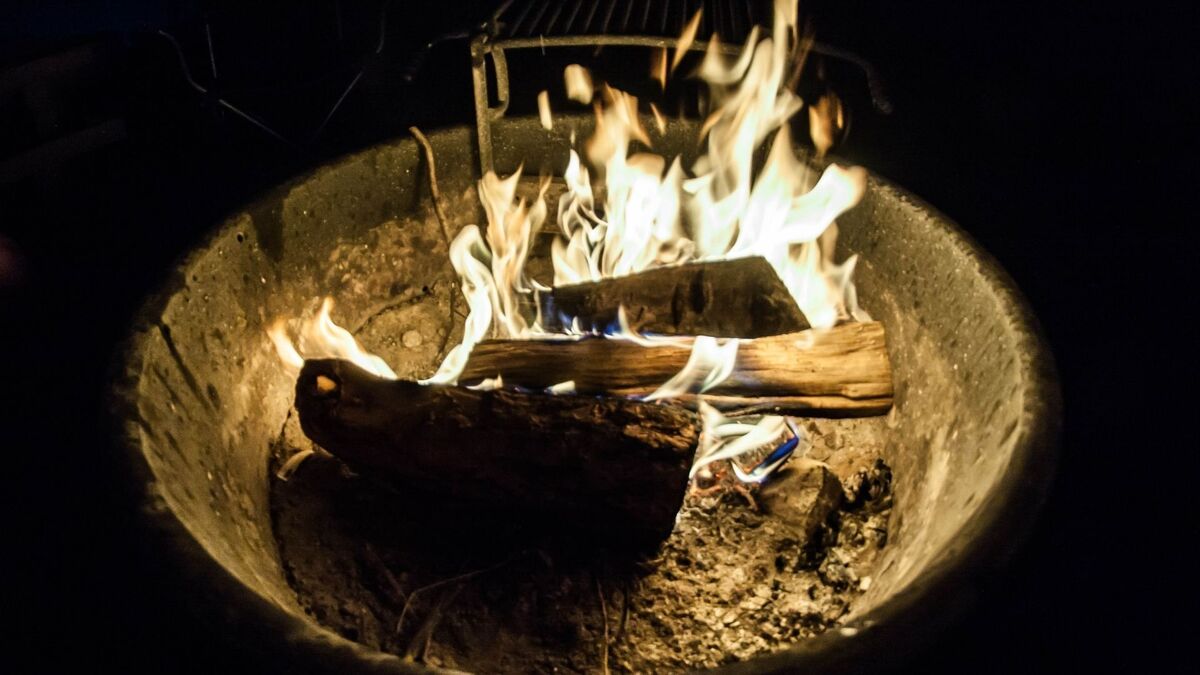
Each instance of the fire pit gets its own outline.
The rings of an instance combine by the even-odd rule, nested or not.
[[[752,148],[787,118],[784,51],[763,40],[737,93],[703,125],[654,117],[656,134],[637,123],[637,100],[607,88],[595,117],[551,116],[543,94],[540,119],[489,119],[478,155],[465,128],[404,141],[356,154],[276,191],[229,220],[181,266],[177,282],[148,304],[127,350],[116,398],[124,437],[143,476],[149,521],[170,537],[166,545],[236,630],[252,630],[299,665],[400,671],[422,664],[469,670],[652,670],[719,666],[854,668],[886,661],[951,615],[978,576],[1002,560],[1038,505],[1052,461],[1059,409],[1052,365],[1017,294],[999,269],[941,216],[883,180],[828,164],[820,156],[796,161],[786,127],[780,130],[750,193]],[[588,159],[605,170],[601,211],[572,146],[589,136]],[[541,233],[546,190],[565,191],[549,230]],[[567,179],[559,186],[516,177],[521,164]],[[684,184],[661,157],[680,157],[700,175]],[[705,66],[713,84],[730,78],[713,53]],[[508,180],[472,174],[480,156]],[[443,168],[430,206],[431,154]],[[660,154],[625,155],[632,137]],[[681,197],[693,231],[677,235]],[[298,326],[280,322],[302,309],[311,317]],[[711,140],[698,162],[697,133]],[[473,224],[488,222],[486,241]]]
[[[338,636],[305,613],[285,573],[272,523],[269,464],[292,405],[293,385],[265,334],[272,320],[336,288],[338,322],[378,339],[370,346],[385,354],[411,351],[433,361],[445,316],[428,314],[420,298],[451,293],[452,274],[437,251],[440,234],[428,210],[420,148],[407,139],[353,155],[275,191],[228,220],[180,266],[172,284],[148,303],[128,344],[116,398],[123,437],[142,474],[147,521],[166,535],[164,550],[197,589],[196,602],[211,605],[237,631],[260,635],[288,658],[340,668],[405,669],[403,662]],[[887,537],[869,587],[855,600],[842,627],[753,663],[759,669],[878,663],[937,625],[970,594],[971,581],[1002,562],[1035,511],[1051,468],[1058,423],[1058,396],[1051,361],[1027,309],[1004,273],[957,228],[916,198],[874,176],[862,204],[841,218],[841,244],[863,256],[857,276],[865,306],[887,329],[896,390],[894,409],[879,425],[855,439],[871,438],[892,470],[894,499]],[[553,147],[535,119],[511,119],[497,123],[496,166],[515,168],[522,160],[554,166],[566,152],[565,131]],[[429,135],[442,167],[474,166],[470,129],[456,128]],[[470,174],[443,172],[442,193],[464,195],[473,188]],[[695,131],[680,123],[669,128],[663,146],[685,149]],[[434,327],[417,341],[392,327]],[[402,361],[416,377],[425,364],[410,356]]]

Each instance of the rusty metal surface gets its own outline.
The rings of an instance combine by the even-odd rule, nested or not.
[[[181,577],[194,586],[197,608],[286,662],[313,670],[373,672],[425,672],[420,668],[339,638],[302,613],[280,568],[267,507],[266,457],[290,407],[291,381],[279,366],[264,329],[276,316],[293,315],[320,294],[338,296],[335,319],[354,328],[399,296],[443,279],[447,274],[434,220],[411,218],[426,197],[418,148],[408,139],[349,156],[268,194],[222,224],[179,266],[176,281],[148,302],[120,357],[121,375],[112,395],[117,432],[136,465],[146,524]],[[889,544],[870,589],[853,608],[850,624],[773,656],[729,667],[734,672],[782,670],[864,670],[904,651],[945,623],[988,569],[1000,564],[1032,520],[1053,468],[1061,404],[1053,364],[1032,315],[1008,276],[958,228],[919,199],[875,177],[866,200],[842,219],[839,255],[860,252],[859,295],[866,309],[887,327],[896,383],[896,405],[880,438],[897,479]],[[528,168],[562,169],[570,126],[586,131],[587,118],[578,118],[548,134],[532,119],[497,120],[496,164],[507,171],[523,158]],[[406,252],[387,273],[391,286],[363,283],[331,252],[359,248],[368,261],[373,231],[401,222]],[[445,194],[469,190],[475,160],[471,129],[457,128],[430,134],[441,167],[462,167],[439,178]],[[677,123],[655,147],[667,153],[689,149],[695,128]]]

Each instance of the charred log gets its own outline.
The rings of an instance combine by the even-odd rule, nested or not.
[[[494,517],[498,512],[542,523],[547,530],[577,536],[580,531],[606,532],[608,542],[650,546],[669,536],[682,503],[699,429],[697,416],[681,407],[620,399],[489,391],[381,379],[343,360],[307,360],[296,384],[296,404],[304,434],[357,471],[386,480],[400,489],[424,492],[433,500],[458,507],[474,503]]]
[[[630,326],[638,331],[671,335],[699,335],[752,338],[802,331],[810,326],[787,289],[767,260],[757,256],[720,261],[691,263],[648,270],[631,275],[556,287],[542,298],[543,320],[552,328],[561,316],[577,318],[584,328],[603,328],[616,322],[619,307],[624,307]]]
[[[739,345],[735,370],[729,378],[705,395],[707,401],[725,409],[762,407],[761,412],[782,412],[837,417],[874,415],[886,412],[892,404],[893,387],[883,325],[876,322],[847,324],[823,331],[808,331],[744,341]],[[538,389],[572,379],[577,392],[589,394],[647,395],[678,372],[687,362],[691,349],[686,346],[642,346],[625,340],[586,338],[573,341],[490,340],[475,345],[459,381],[467,383],[502,375],[506,384]]]

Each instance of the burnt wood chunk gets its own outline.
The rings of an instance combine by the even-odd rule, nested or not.
[[[877,322],[844,324],[827,330],[813,330],[743,341],[739,344],[735,369],[730,377],[703,396],[716,407],[731,410],[759,406],[761,411],[840,417],[884,414],[892,404],[893,387],[883,325]],[[672,377],[688,362],[690,346],[642,346],[629,341],[603,338],[585,338],[573,341],[493,340],[475,345],[459,381],[467,384],[500,375],[506,384],[538,389],[573,379],[576,392],[590,394],[647,395]],[[681,403],[695,405],[695,396],[688,396]]]
[[[787,288],[765,258],[756,256],[720,261],[690,263],[653,269],[626,276],[555,287],[543,301],[543,316],[551,325],[561,317],[577,318],[583,327],[602,329],[616,322],[619,308],[623,306],[631,327],[641,332],[675,335],[754,338],[796,332],[810,327]]]
[[[759,502],[765,510],[795,530],[803,539],[804,543],[812,543],[820,528],[843,502],[843,488],[838,478],[826,465],[807,458],[801,458],[777,473],[763,485],[758,494]]]
[[[605,534],[607,543],[652,546],[669,536],[683,500],[699,431],[698,417],[682,407],[621,399],[478,390],[379,378],[345,360],[307,360],[296,383],[296,405],[303,431],[316,443],[360,473],[385,480],[401,489],[430,494],[431,506],[476,504],[491,516],[503,512],[545,525],[551,532],[573,538],[588,530]]]

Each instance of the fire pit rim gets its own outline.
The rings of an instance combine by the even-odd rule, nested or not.
[[[1024,405],[1012,455],[997,484],[972,518],[962,525],[950,544],[943,546],[921,576],[846,625],[798,642],[779,652],[718,668],[715,672],[783,672],[802,667],[831,672],[859,670],[873,661],[865,655],[877,655],[874,665],[884,666],[925,643],[970,605],[973,590],[987,573],[1002,568],[1031,530],[1056,470],[1063,402],[1053,357],[1030,305],[1007,272],[977,241],[938,209],[877,173],[870,172],[871,189],[883,188],[926,216],[951,246],[973,261],[1004,312],[1018,347]],[[139,431],[149,423],[139,417],[137,403],[146,334],[158,328],[165,304],[185,283],[180,271],[189,268],[232,227],[243,209],[238,209],[206,232],[176,263],[135,314],[129,332],[113,352],[108,402],[113,435],[136,491],[139,523],[153,543],[150,549],[164,553],[176,584],[213,586],[214,593],[201,594],[191,613],[201,617],[219,617],[225,626],[237,630],[247,644],[270,645],[275,659],[340,671],[392,673],[421,673],[434,671],[372,649],[295,616],[238,579],[199,542],[157,491],[158,481],[143,452]],[[246,204],[255,205],[277,199],[322,173],[361,159],[389,146],[415,159],[420,149],[412,139],[400,138],[348,153],[265,191]],[[429,133],[431,139],[462,128],[453,127]]]

